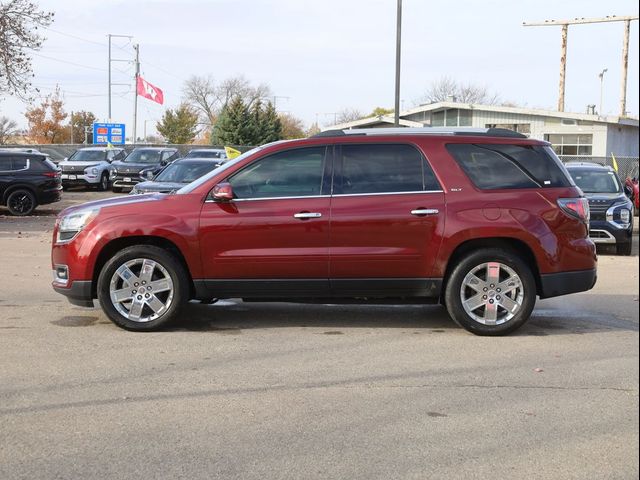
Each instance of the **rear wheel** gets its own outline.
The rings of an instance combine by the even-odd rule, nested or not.
[[[35,196],[30,190],[18,189],[9,194],[6,204],[11,214],[17,216],[23,216],[30,215],[35,210],[37,203]]]
[[[179,260],[168,251],[154,246],[141,245],[126,248],[119,252],[106,263],[98,278],[97,292],[100,303],[107,316],[117,325],[125,329],[135,331],[148,331],[162,328],[176,319],[183,305],[187,302],[189,294],[189,280],[186,270]]]
[[[479,335],[493,336],[509,334],[519,328],[529,319],[536,301],[536,284],[531,270],[523,260],[510,250],[492,248],[473,252],[464,257],[453,270],[448,279],[445,294],[446,306],[454,321],[470,332]]]

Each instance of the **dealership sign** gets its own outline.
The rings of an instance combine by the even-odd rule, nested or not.
[[[125,124],[109,123],[93,123],[93,144],[125,144]]]

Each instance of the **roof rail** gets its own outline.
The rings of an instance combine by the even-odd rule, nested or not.
[[[374,136],[381,135],[448,135],[481,136],[498,137],[521,138],[528,138],[523,134],[512,130],[501,128],[475,128],[457,127],[453,128],[449,127],[431,127],[427,126],[422,128],[374,128],[358,129],[336,130],[327,130],[312,136],[312,138],[360,135]]]

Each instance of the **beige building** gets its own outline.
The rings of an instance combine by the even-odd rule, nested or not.
[[[639,118],[594,115],[530,109],[526,108],[468,104],[452,102],[438,102],[420,106],[401,112],[399,124],[403,127],[420,127],[429,126],[493,128],[508,128],[522,133],[534,138],[549,141],[560,156],[583,156],[606,157],[612,154],[622,157],[639,157]],[[386,127],[394,126],[393,114],[367,118],[327,127],[323,130]]]

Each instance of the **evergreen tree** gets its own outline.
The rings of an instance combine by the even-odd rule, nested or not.
[[[175,144],[184,144],[192,142],[197,133],[198,114],[187,104],[182,104],[176,110],[168,109],[164,114],[161,121],[157,123],[156,129],[165,139],[168,143]]]
[[[269,103],[265,106],[259,99],[255,100],[249,108],[240,96],[235,96],[222,110],[213,131],[212,144],[219,145],[259,145],[281,139],[283,135],[282,123],[273,105]]]

